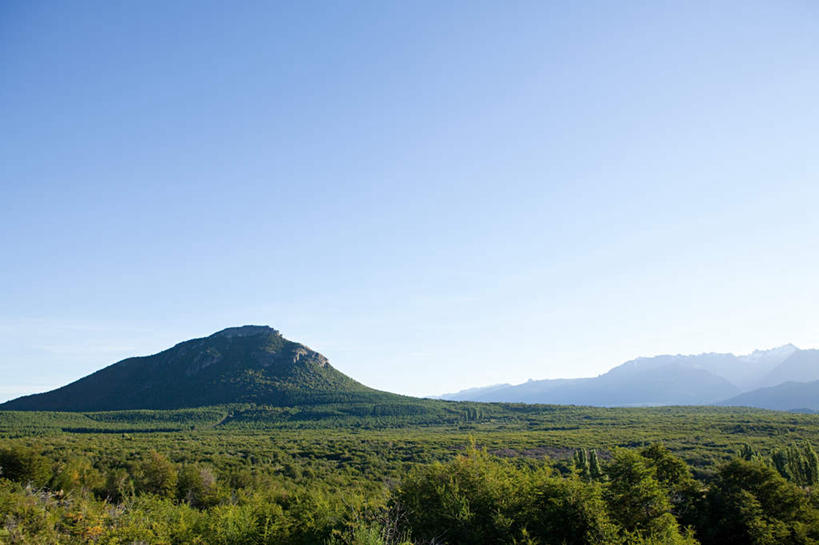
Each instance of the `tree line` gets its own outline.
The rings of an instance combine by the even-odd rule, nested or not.
[[[795,545],[819,543],[819,506],[817,456],[810,444],[784,446],[764,456],[745,445],[733,460],[719,466],[707,481],[695,479],[689,466],[660,443],[637,449],[615,449],[602,456],[594,450],[578,449],[568,464],[497,457],[472,444],[450,460],[418,465],[399,480],[373,493],[354,484],[342,488],[318,479],[292,479],[252,465],[224,470],[206,463],[176,463],[158,451],[148,451],[141,458],[110,467],[100,467],[79,455],[56,462],[31,448],[16,446],[0,449],[0,542],[17,544],[64,543],[127,544],[144,543],[396,545],[404,544],[649,545]]]

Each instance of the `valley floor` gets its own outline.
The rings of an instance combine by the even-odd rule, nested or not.
[[[819,514],[808,444],[819,444],[819,416],[737,408],[689,407],[613,409],[410,400],[396,404],[325,405],[282,408],[241,405],[170,411],[129,411],[85,413],[0,412],[0,543],[188,543],[400,543],[468,543],[491,534],[498,543],[558,543],[554,528],[542,527],[550,517],[545,503],[536,514],[524,507],[542,500],[545,489],[556,495],[552,500],[567,510],[579,496],[600,512],[583,514],[589,525],[562,539],[567,543],[717,543],[722,538],[713,508],[729,478],[767,479],[798,507],[785,523],[761,509],[769,537],[796,530],[805,544],[819,538]],[[616,506],[626,498],[658,506],[651,520],[633,521]],[[647,485],[655,487],[653,498],[631,498]],[[791,463],[803,469],[781,469],[776,456]],[[662,473],[670,467],[679,468],[673,483]],[[488,524],[483,508],[503,517]],[[746,465],[732,468],[740,451]],[[208,526],[210,520],[222,520],[221,526]],[[217,535],[235,526],[233,534]]]

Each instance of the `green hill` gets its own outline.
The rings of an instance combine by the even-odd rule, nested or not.
[[[154,355],[126,359],[53,391],[21,397],[0,405],[2,410],[93,411],[133,409],[170,409],[208,406],[232,403],[250,403],[278,406],[307,405],[346,402],[365,402],[405,399],[401,396],[378,391],[365,386],[333,368],[325,357],[303,345],[286,339],[276,330],[266,326],[244,326],[223,330],[207,337],[187,341]]]

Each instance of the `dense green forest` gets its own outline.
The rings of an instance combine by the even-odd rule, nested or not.
[[[399,402],[314,405],[295,407],[235,405],[166,411],[143,410],[81,413],[0,412],[0,543],[202,544],[454,544],[495,543],[522,544],[819,544],[819,470],[813,445],[819,445],[819,416],[733,408],[681,407],[617,409],[408,400]]]

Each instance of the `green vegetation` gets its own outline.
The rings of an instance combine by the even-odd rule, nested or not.
[[[5,410],[89,411],[140,409],[172,409],[232,403],[262,403],[274,406],[292,406],[317,404],[392,401],[406,399],[400,396],[368,388],[333,368],[325,357],[303,345],[286,339],[276,330],[266,326],[243,326],[224,330],[204,338],[188,340],[152,356],[130,358],[109,366],[66,386],[49,392],[22,397],[0,405]]]
[[[677,407],[621,409],[465,403],[400,398],[389,402],[316,404],[297,407],[241,404],[166,411],[147,410],[61,413],[0,411],[0,543],[38,543],[379,544],[481,543],[594,544],[807,544],[819,542],[819,498],[815,492],[817,460],[812,444],[819,444],[819,416],[730,408]]]
[[[819,416],[722,407],[601,408],[514,404],[486,404],[409,398],[369,389],[332,368],[324,357],[264,326],[244,326],[183,343],[153,356],[125,360],[55,391],[7,402],[0,413],[0,544],[277,544],[376,545],[427,544],[626,545],[819,544],[819,497],[813,492],[819,478],[819,459],[811,445],[819,443]]]

